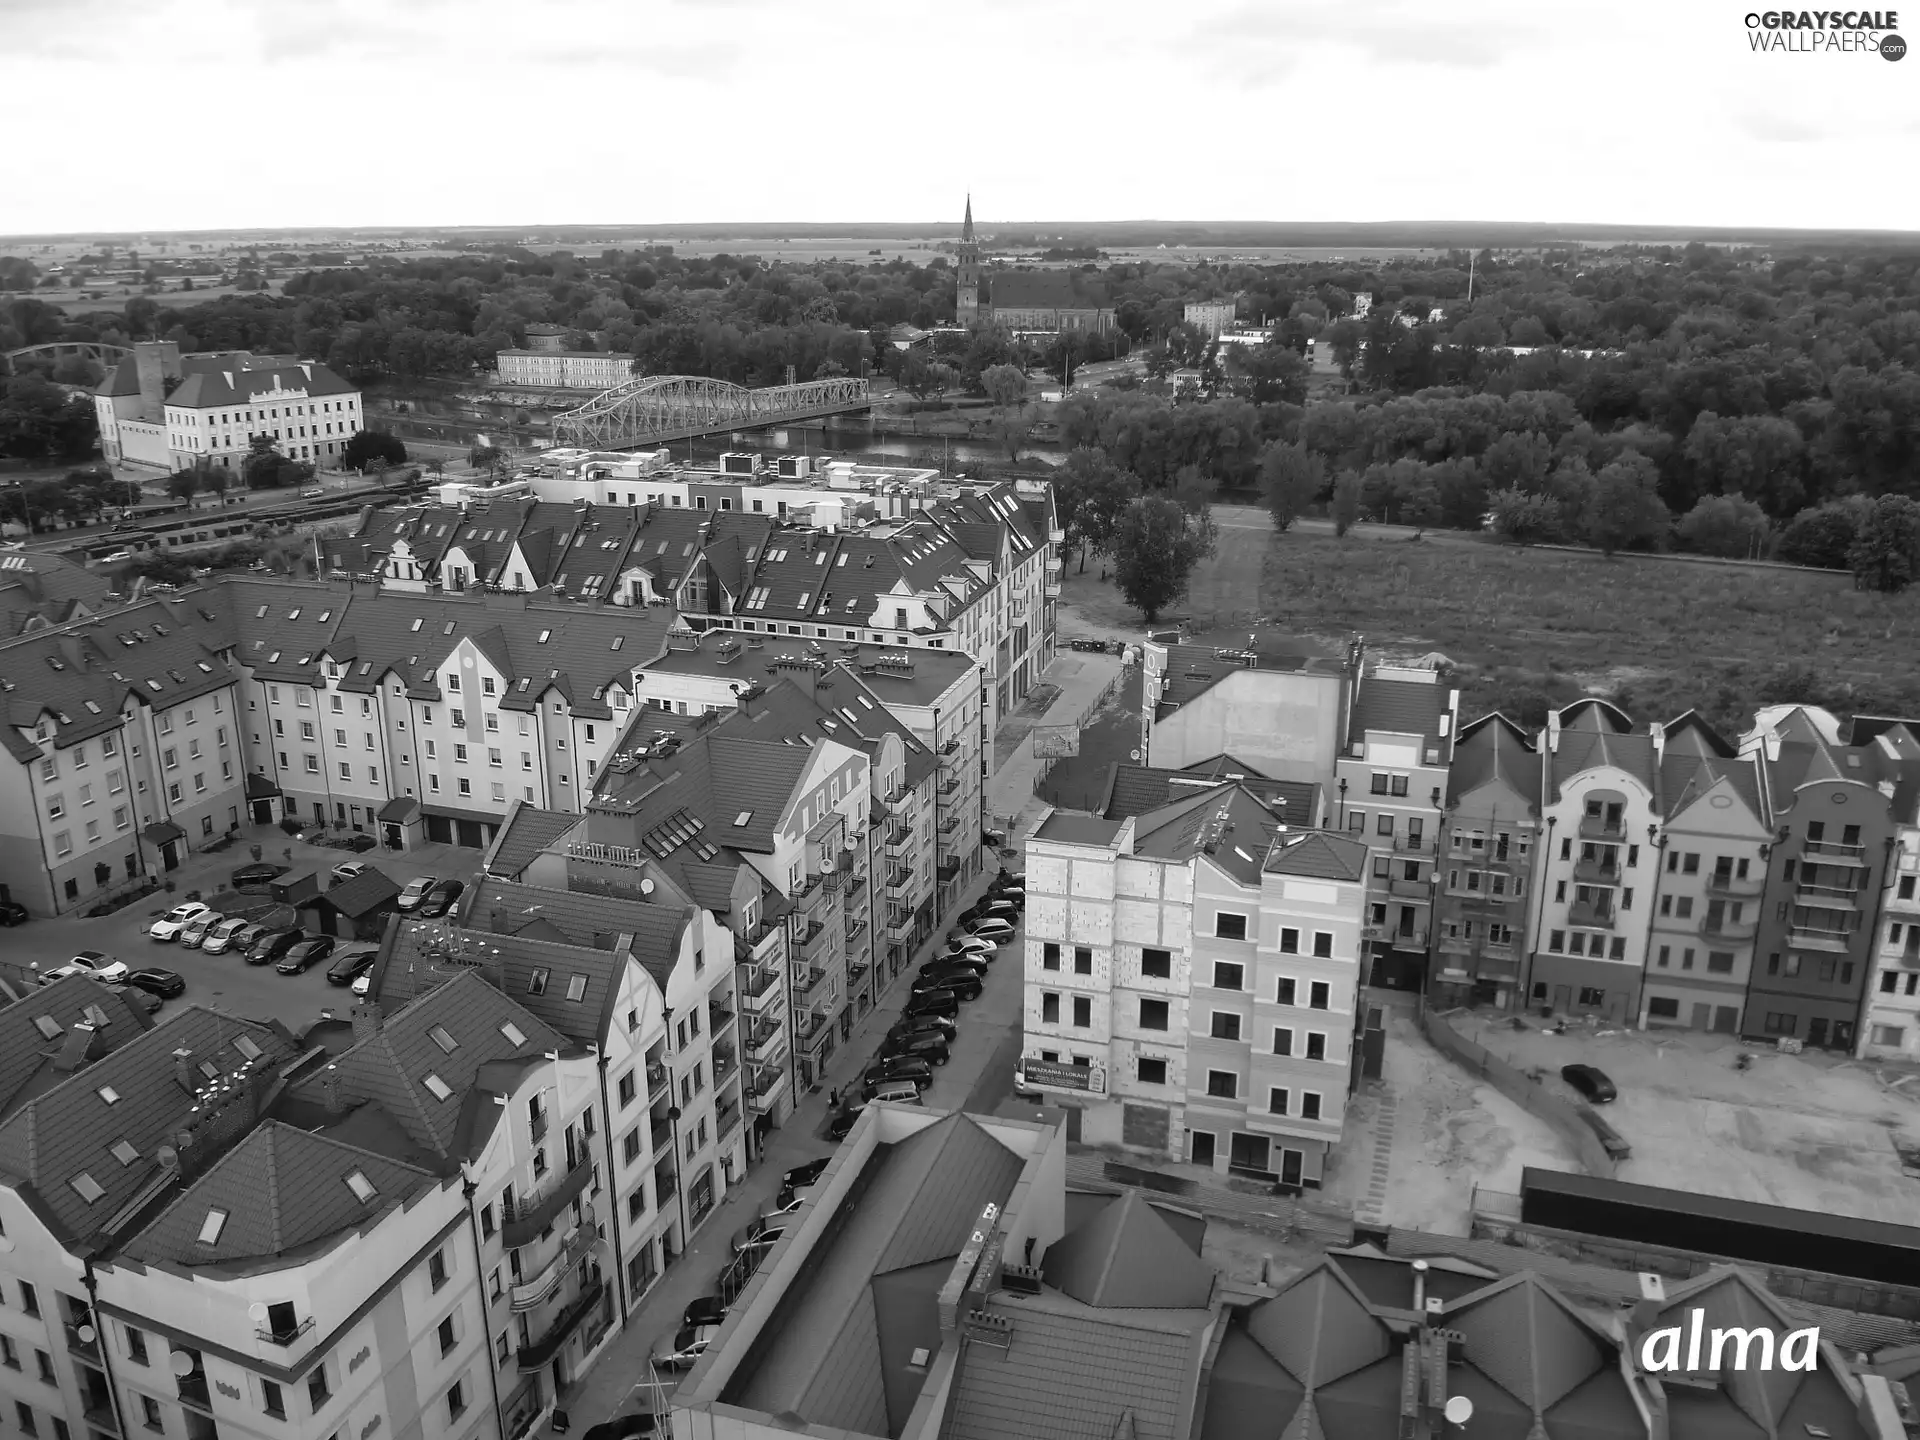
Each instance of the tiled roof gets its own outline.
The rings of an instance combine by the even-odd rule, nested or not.
[[[534,1059],[550,1051],[570,1049],[565,1038],[468,969],[456,975],[383,1018],[378,1031],[337,1056],[325,1070],[336,1073],[341,1099],[349,1107],[368,1102],[387,1112],[420,1151],[444,1162],[461,1158],[456,1149],[464,1105],[482,1067],[496,1061]],[[320,1105],[326,1103],[326,1071],[297,1085],[295,1097]],[[436,1028],[452,1035],[457,1047],[449,1053],[430,1036]],[[448,1093],[440,1098],[429,1078],[436,1076]],[[511,1023],[521,1036],[518,1044],[502,1028]]]
[[[1616,1347],[1542,1279],[1523,1272],[1477,1292],[1447,1309],[1445,1324],[1465,1335],[1465,1358],[1535,1416],[1544,1414],[1605,1370],[1627,1400],[1624,1383],[1619,1377]]]
[[[1213,788],[1232,780],[1275,812],[1275,817],[1297,826],[1319,823],[1320,790],[1315,783],[1265,779],[1254,769],[1223,755],[1179,770],[1118,763],[1109,768],[1108,783],[1099,812],[1105,819],[1116,820],[1145,815],[1206,788]]]
[[[360,874],[346,881],[335,884],[323,892],[320,898],[344,915],[358,919],[397,899],[401,888],[393,879],[375,867],[369,867]]]
[[[1594,769],[1613,768],[1635,778],[1658,798],[1657,762],[1650,734],[1622,732],[1611,722],[1620,712],[1597,701],[1586,701],[1565,710],[1556,748],[1548,758],[1553,800],[1559,799],[1563,785],[1576,776]]]
[[[611,952],[619,936],[631,935],[632,954],[664,990],[678,957],[681,937],[687,925],[697,918],[690,909],[623,897],[531,886],[489,877],[480,880],[465,910],[467,927],[478,931],[560,941],[571,946]]]
[[[975,662],[961,651],[834,641],[828,643],[820,654],[838,668],[844,664],[857,673],[860,685],[884,704],[929,707],[972,670]],[[752,636],[726,630],[709,630],[687,640],[677,636],[663,655],[644,666],[647,671],[708,676],[744,684],[755,681],[766,685],[776,677],[775,662],[802,649],[803,641]],[[908,664],[878,664],[882,657]]]
[[[638,757],[658,727],[658,712],[640,710],[599,775],[589,809],[588,837],[596,842],[636,845],[659,825],[684,811],[701,821],[698,835],[686,843],[732,847],[756,853],[771,853],[782,815],[811,759],[811,745],[750,739],[723,723],[701,733],[669,754],[623,763],[621,756]]]
[[[817,675],[811,671],[776,673],[776,682],[762,695],[724,718],[714,733],[717,740],[741,739],[812,745],[827,739],[878,757],[883,737],[893,735],[903,751],[907,783],[911,788],[938,769],[938,758],[866,688],[863,678],[837,665]]]
[[[1445,683],[1395,680],[1369,675],[1363,677],[1354,696],[1349,734],[1351,742],[1358,742],[1369,732],[1415,735],[1421,737],[1423,751],[1438,748],[1438,760],[1426,763],[1450,764],[1453,736],[1442,734],[1443,720],[1451,713],[1450,690]]]
[[[993,307],[1020,309],[1103,309],[1109,304],[1103,282],[1085,276],[1080,270],[1057,270],[1015,271],[995,268],[985,276]]]
[[[253,404],[256,396],[278,390],[299,391],[311,399],[359,393],[359,387],[349,383],[319,361],[262,366],[255,358],[245,368],[230,363],[226,368],[209,368],[183,363],[184,374],[180,384],[164,398],[167,406],[200,409]]]
[[[604,1045],[627,954],[603,947],[504,933],[469,931],[461,934],[462,953],[481,962],[481,974],[497,980],[500,989],[508,998],[578,1045]],[[442,929],[431,923],[401,921],[390,948],[376,967],[371,992],[384,1007],[398,1006],[441,983],[447,972],[442,963]]]
[[[1172,1309],[1206,1308],[1211,1300],[1217,1272],[1188,1246],[1137,1189],[1131,1191],[1052,1244],[1045,1253],[1042,1268],[1045,1281],[1081,1303],[1099,1308]]]
[[[294,1252],[352,1228],[369,1226],[395,1205],[404,1203],[436,1179],[429,1171],[273,1120],[253,1130],[125,1247],[127,1258],[149,1264],[216,1265],[259,1258],[286,1264]],[[347,1184],[354,1176],[374,1192],[364,1199]],[[216,1238],[202,1240],[210,1229]]]
[[[1177,799],[1168,805],[1136,819],[1134,852],[1157,858],[1179,860],[1202,854],[1242,885],[1257,885],[1270,840],[1280,827],[1280,820],[1246,789],[1234,782]]]
[[[269,1068],[290,1058],[295,1048],[284,1030],[190,1004],[175,1011],[163,1024],[95,1060],[19,1108],[0,1127],[0,1169],[17,1187],[30,1190],[37,1208],[56,1235],[74,1239],[97,1233],[161,1171],[155,1154],[184,1128],[197,1097],[176,1077],[175,1051],[188,1051],[191,1077],[195,1086],[254,1067],[251,1051]],[[112,1152],[124,1141],[139,1157],[126,1164]],[[213,1067],[212,1077],[199,1067]]]
[[[522,801],[515,801],[484,860],[483,869],[490,875],[505,879],[517,879],[526,866],[569,832],[582,824],[582,817],[576,813],[542,809]]]
[[[20,1103],[58,1083],[75,1068],[69,1058],[77,1025],[92,1024],[95,1038],[88,1044],[88,1060],[120,1047],[147,1031],[152,1023],[143,1008],[85,976],[74,975],[30,991],[23,998],[0,1008],[0,1115],[11,1113]]]
[[[1345,835],[1319,831],[1290,831],[1275,839],[1264,866],[1266,873],[1355,882],[1365,880],[1368,852],[1366,845]]]
[[[1540,761],[1531,740],[1518,726],[1496,711],[1462,726],[1456,741],[1448,782],[1448,794],[1456,801],[1489,782],[1499,781],[1528,801],[1536,813],[1540,802]]]
[[[116,582],[104,572],[91,570],[62,556],[47,551],[0,553],[0,638],[18,635],[38,626],[63,624],[106,607]]]
[[[725,1403],[774,1414],[792,1411],[816,1426],[878,1436],[899,1434],[917,1398],[922,1377],[908,1370],[912,1347],[938,1345],[936,1299],[983,1208],[989,1202],[1006,1205],[1024,1162],[968,1116],[954,1113],[877,1152],[865,1162],[872,1174],[843,1222],[819,1241],[818,1264],[788,1289],[765,1321],[753,1354],[726,1388]]]

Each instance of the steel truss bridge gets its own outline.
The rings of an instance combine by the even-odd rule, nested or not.
[[[553,418],[553,444],[603,450],[631,449],[718,433],[757,428],[869,408],[872,402],[867,379],[837,378],[776,387],[752,389],[704,377],[682,376],[645,376],[622,383]]]
[[[119,361],[132,353],[129,348],[95,342],[61,341],[25,347],[0,353],[0,374],[20,373],[21,362],[42,357],[58,359],[71,354],[79,354],[97,362],[106,373],[111,373]]]

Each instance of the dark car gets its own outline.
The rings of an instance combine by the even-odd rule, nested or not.
[[[911,1081],[923,1089],[932,1083],[931,1065],[928,1061],[915,1057],[897,1056],[877,1060],[869,1065],[863,1076],[863,1085],[870,1090],[889,1081],[903,1080]]]
[[[336,956],[326,972],[327,982],[337,986],[347,986],[372,967],[378,956],[377,949],[363,949],[344,952]]]
[[[791,1190],[813,1184],[822,1175],[832,1162],[832,1157],[824,1157],[793,1168],[784,1173],[782,1185],[783,1190]]]
[[[633,1437],[651,1436],[659,1433],[656,1416],[637,1412],[594,1425],[585,1432],[584,1440],[629,1440]]]
[[[904,1016],[889,1029],[888,1038],[903,1034],[924,1033],[936,1033],[951,1041],[957,1034],[958,1028],[957,1021],[951,1018],[933,1015]]]
[[[970,954],[941,955],[923,964],[917,972],[919,976],[949,975],[959,977],[970,977],[984,982],[990,967],[990,962],[985,955]]]
[[[185,979],[178,973],[168,969],[157,967],[148,967],[131,971],[126,978],[125,984],[163,998],[171,998],[182,994],[186,987]]]
[[[1590,1101],[1597,1104],[1610,1102],[1616,1099],[1618,1093],[1613,1081],[1603,1072],[1595,1067],[1581,1063],[1565,1065],[1560,1072],[1564,1081]]]
[[[973,903],[960,917],[960,923],[989,918],[1001,918],[1011,923],[1019,908],[1013,900],[994,897],[987,897]]]
[[[951,1056],[950,1041],[939,1032],[913,1032],[897,1036],[889,1036],[883,1043],[878,1053],[880,1059],[888,1059],[898,1056],[925,1060],[932,1065],[944,1065]]]
[[[275,966],[278,973],[291,975],[303,973],[307,969],[331,956],[335,947],[335,941],[327,936],[303,940],[291,947]]]
[[[977,974],[948,973],[936,976],[915,976],[912,989],[915,996],[938,991],[950,992],[963,1001],[970,1001],[978,998],[983,991],[983,984]]]
[[[944,988],[915,993],[908,999],[902,1014],[911,1017],[926,1015],[957,1017],[961,1001],[959,995],[951,989]]]
[[[351,836],[346,842],[346,846],[351,852],[356,854],[365,853],[376,848],[379,842],[375,837],[369,834],[362,833]],[[650,1419],[652,1417],[633,1417]]]
[[[252,965],[262,965],[276,962],[296,945],[306,938],[304,930],[297,928],[267,932],[257,938],[244,954],[245,963]]]
[[[853,1127],[865,1107],[865,1100],[859,1097],[852,1097],[830,1119],[827,1131],[828,1137],[836,1142],[843,1139]]]
[[[273,880],[287,872],[288,867],[271,863],[261,862],[236,867],[230,877],[231,888],[242,892],[262,890]]]
[[[13,901],[0,901],[0,926],[13,927],[27,922],[32,917],[25,906]]]
[[[464,883],[456,879],[444,881],[433,889],[422,901],[416,911],[418,915],[429,918],[438,918],[447,914],[464,890]]]
[[[123,998],[129,1005],[151,1016],[162,1007],[163,1002],[161,997],[148,991],[126,984],[108,984],[103,987],[110,992]]]
[[[723,1323],[729,1311],[729,1303],[722,1295],[712,1294],[696,1299],[687,1306],[683,1319],[683,1327],[693,1327],[705,1325],[718,1325]]]

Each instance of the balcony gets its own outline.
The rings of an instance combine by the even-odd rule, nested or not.
[[[1050,575],[1044,583],[1044,595],[1047,600],[1056,600],[1060,598],[1063,592],[1063,587],[1059,579]]]
[[[817,997],[823,997],[830,972],[822,969],[811,968],[795,977],[795,991],[796,1003],[803,1008],[811,1006]]]
[[[1402,835],[1396,833],[1391,848],[1394,852],[1409,854],[1433,854],[1434,845],[1424,836]]]
[[[543,1110],[532,1110],[529,1115],[530,1131],[532,1143],[538,1145],[543,1141],[549,1131],[549,1115]]]
[[[716,1143],[724,1143],[741,1122],[742,1108],[740,1104],[730,1102],[717,1107],[715,1125]]]
[[[1844,910],[1858,912],[1861,908],[1862,892],[1852,888],[1800,882],[1794,886],[1795,899],[1797,903],[1819,908]]]
[[[551,1361],[581,1322],[601,1303],[605,1294],[605,1282],[596,1274],[584,1291],[557,1318],[544,1334],[531,1345],[519,1349],[517,1356],[518,1367],[522,1374],[538,1370]]]
[[[657,1156],[671,1147],[673,1135],[672,1123],[664,1117],[652,1117],[650,1121],[650,1138],[652,1153]]]
[[[502,1203],[502,1240],[506,1248],[518,1248],[527,1245],[549,1226],[562,1209],[583,1191],[592,1177],[593,1167],[584,1154],[572,1169],[561,1174],[535,1196]]]
[[[910,885],[913,875],[912,869],[903,866],[890,869],[886,878],[885,887],[888,891],[897,893],[905,890]]]
[[[98,1331],[90,1320],[67,1321],[63,1327],[69,1352],[94,1364],[102,1364]]]
[[[712,1054],[712,1080],[717,1087],[722,1084],[739,1069],[737,1056],[731,1048],[724,1048],[716,1046]]]
[[[1822,857],[1863,867],[1866,865],[1866,846],[1859,844],[1846,844],[1835,842],[1808,840],[1803,845],[1803,855]]]
[[[1503,909],[1521,898],[1515,895],[1503,893],[1498,894],[1485,890],[1457,891],[1448,892],[1449,898],[1470,906],[1494,909]]]
[[[914,843],[914,838],[911,832],[903,827],[898,837],[889,834],[884,847],[884,853],[889,860],[901,860],[911,853]]]
[[[1483,981],[1500,982],[1518,980],[1521,962],[1517,958],[1489,953],[1481,955],[1476,961],[1472,971],[1476,978]]]
[[[787,1081],[787,1074],[784,1068],[771,1066],[756,1075],[745,1090],[746,1107],[756,1114],[767,1114],[773,1110]]]
[[[1710,895],[1737,897],[1757,897],[1762,893],[1765,883],[1765,874],[1737,878],[1730,873],[1724,874],[1716,872],[1708,877],[1705,888]]]
[[[863,917],[848,914],[845,935],[847,945],[851,947],[858,942],[867,928],[868,921]]]
[[[957,736],[950,739],[938,748],[939,763],[943,766],[951,764],[958,758],[962,744]]]
[[[913,911],[902,909],[890,911],[887,915],[885,923],[885,933],[888,939],[894,941],[907,939],[913,924]]]
[[[1704,938],[1738,942],[1753,940],[1757,930],[1757,920],[1733,920],[1724,916],[1717,918],[1709,915],[1699,920],[1699,932]]]
[[[270,1326],[257,1327],[255,1331],[256,1339],[284,1348],[290,1347],[314,1328],[315,1318],[310,1315],[294,1323],[290,1328],[276,1329]]]
[[[1620,882],[1621,872],[1618,860],[1611,862],[1581,859],[1576,861],[1573,868],[1573,877],[1576,882],[1616,885]]]
[[[883,807],[889,815],[898,817],[907,809],[912,797],[912,790],[903,783],[898,788],[883,797],[882,802]]]
[[[816,958],[824,948],[824,941],[829,929],[823,921],[811,921],[801,937],[799,944],[799,952],[803,959],[810,961]]]
[[[510,1310],[517,1313],[534,1310],[548,1301],[558,1289],[568,1271],[596,1245],[600,1238],[597,1226],[590,1220],[570,1231],[562,1245],[552,1258],[536,1275],[512,1287],[509,1293]]]
[[[649,1098],[659,1095],[668,1083],[668,1076],[664,1065],[656,1061],[649,1061],[646,1066],[647,1090]]]
[[[1424,901],[1430,898],[1432,891],[1431,882],[1426,880],[1408,880],[1401,877],[1390,880],[1389,891],[1393,896]]]
[[[211,1407],[209,1389],[207,1378],[203,1371],[197,1368],[192,1373],[176,1378],[176,1396],[183,1404],[211,1414]]]
[[[1615,924],[1615,912],[1609,908],[1603,909],[1590,904],[1575,903],[1569,907],[1567,919],[1569,926],[1585,928],[1613,929]]]
[[[105,1392],[90,1391],[82,1395],[83,1416],[87,1425],[103,1434],[118,1435],[120,1430],[110,1396]]]
[[[948,883],[958,875],[961,868],[961,860],[955,856],[946,856],[940,860],[937,872],[938,881],[942,884]]]
[[[529,1431],[545,1406],[543,1393],[538,1375],[531,1375],[521,1384],[504,1405],[506,1440],[519,1440]]]
[[[708,1018],[710,1034],[717,1037],[735,1020],[734,1012],[718,999],[710,999],[708,1005]]]
[[[936,797],[941,800],[946,800],[958,793],[961,788],[961,778],[957,769],[948,770],[946,775],[936,787]]]
[[[1789,930],[1789,944],[1794,948],[1840,954],[1848,952],[1851,932],[1793,926]]]
[[[781,998],[782,990],[779,973],[775,967],[768,966],[749,971],[747,983],[737,986],[736,995],[744,1012],[752,1016],[762,1016],[769,1012]]]
[[[1582,815],[1577,832],[1584,839],[1623,841],[1625,837],[1624,820]]]
[[[817,871],[803,876],[800,886],[792,895],[795,900],[804,900],[820,888],[823,878],[822,873]]]
[[[782,1026],[769,1023],[755,1028],[745,1039],[747,1063],[755,1067],[776,1062],[784,1050]]]

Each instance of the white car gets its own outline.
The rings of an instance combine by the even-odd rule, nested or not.
[[[245,929],[251,922],[243,917],[235,916],[222,919],[208,929],[201,942],[201,949],[208,954],[218,954],[230,948],[236,935]]]
[[[330,872],[332,880],[336,884],[351,880],[366,872],[369,868],[366,863],[357,861],[347,861],[334,866]]]
[[[153,923],[149,929],[150,938],[160,941],[170,941],[179,938],[183,930],[190,922],[212,913],[210,907],[200,902],[186,902],[171,909]]]
[[[974,936],[1002,944],[1011,940],[1015,933],[1015,927],[1006,921],[996,918],[987,918],[968,922],[966,927]]]
[[[419,877],[409,882],[401,891],[397,900],[398,908],[404,911],[416,908],[439,881],[438,877],[428,875]]]
[[[951,936],[946,947],[950,953],[957,954],[972,953],[990,955],[995,948],[992,942],[977,935],[964,934]]]
[[[134,558],[134,552],[126,547],[111,552],[101,557],[102,563],[114,563]]]
[[[130,966],[100,951],[84,950],[77,953],[67,965],[54,973],[60,976],[78,973],[87,974],[103,982],[124,982],[130,972]]]
[[[186,922],[179,932],[179,944],[184,948],[197,948],[203,943],[209,933],[226,918],[217,912],[208,911]]]
[[[371,971],[361,975],[354,980],[351,987],[351,993],[357,998],[365,998],[370,992],[372,978]]]

